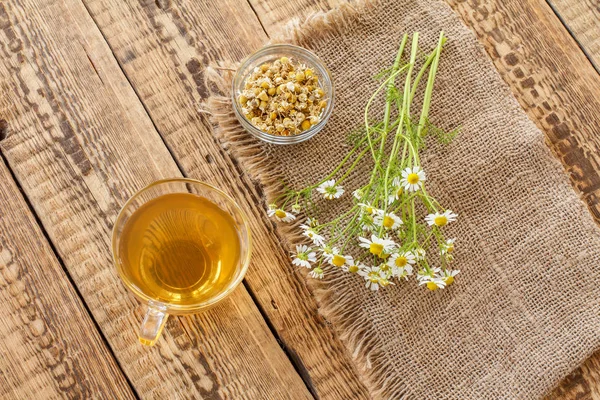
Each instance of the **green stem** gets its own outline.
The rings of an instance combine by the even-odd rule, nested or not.
[[[353,171],[357,164],[361,161],[362,157],[366,154],[369,149],[367,148],[360,153],[359,154],[356,159],[351,165],[346,172],[341,178],[337,180],[337,184],[339,184]]]
[[[410,101],[409,97],[411,85],[411,79],[415,64],[418,47],[418,33],[413,34],[409,67],[405,81],[402,107],[400,111],[400,122],[398,125],[396,133],[388,161],[383,183],[384,189],[384,214],[387,210],[388,184],[390,171],[399,150],[400,137],[403,137],[402,132],[403,122],[404,116],[410,114]]]
[[[388,89],[385,108],[384,117],[384,132],[388,131],[391,108],[392,103],[391,100],[391,94],[393,89],[395,85],[395,79],[392,79],[388,84]],[[393,65],[392,73],[398,70],[400,61],[408,38],[408,34],[404,34],[401,42],[400,47]],[[384,149],[380,148],[381,152]]]
[[[379,154],[380,158],[384,151],[384,148],[389,130],[389,123],[391,111],[392,101],[392,92],[395,86],[395,78],[388,83],[387,95],[384,116],[384,127],[382,135],[382,140],[380,143]],[[392,73],[398,70],[400,61],[408,38],[408,34],[404,34],[401,43],[400,47],[398,52],[392,69]],[[409,73],[412,69],[412,65],[409,69]],[[400,124],[403,121],[399,120]]]
[[[417,243],[417,239],[416,220],[415,205],[414,196],[411,203],[412,209],[412,213],[413,231],[413,240],[416,244]]]
[[[365,109],[364,116],[364,120],[366,131],[367,138],[372,154],[373,158],[376,162],[376,169],[378,166],[377,162],[378,158],[375,152],[372,141],[371,136],[369,123],[368,118],[369,110],[372,103],[382,89],[387,86],[388,82],[395,78],[399,74],[405,70],[409,66],[405,66],[391,74],[377,89],[367,102]]]
[[[435,51],[435,56],[431,64],[429,72],[428,80],[424,95],[422,109],[417,130],[417,137],[420,137],[426,121],[427,119],[430,105],[435,78],[439,62],[439,58],[441,53],[442,47],[445,41],[444,36],[444,32],[442,31],[439,38],[437,47]]]
[[[425,72],[435,57],[437,53],[437,47],[427,58],[424,64],[417,75],[413,83],[413,87],[411,91],[410,97],[410,101],[412,101],[413,100],[416,93],[417,88],[420,81]],[[445,37],[444,40],[444,44],[446,40],[446,38]]]
[[[355,152],[358,148],[364,141],[364,139],[361,139],[361,140],[340,162],[333,171],[329,174],[317,184],[310,186],[314,188],[318,186],[324,182],[331,179],[345,164]]]
[[[335,239],[335,241],[339,240],[339,238],[343,236],[352,226],[352,225],[358,216],[359,216],[360,212],[356,212],[353,217],[350,221],[346,226],[344,230],[341,232],[339,234]]]

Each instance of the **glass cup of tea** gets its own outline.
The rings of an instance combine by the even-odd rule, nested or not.
[[[247,218],[239,206],[226,194],[213,186],[192,179],[176,178],[157,181],[144,188],[131,197],[120,211],[113,228],[112,243],[113,257],[120,277],[128,289],[148,307],[139,335],[140,342],[145,345],[154,346],[162,331],[169,314],[180,315],[196,313],[214,305],[229,295],[243,279],[249,265],[251,241]]]

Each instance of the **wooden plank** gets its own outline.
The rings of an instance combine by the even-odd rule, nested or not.
[[[0,382],[0,399],[56,398],[83,398],[114,397],[130,399],[135,397],[116,361],[108,349],[72,285],[69,281],[2,160],[0,160],[0,302]]]
[[[546,2],[542,0],[513,1],[487,0],[472,2],[449,0],[450,5],[461,15],[466,24],[472,28],[486,49],[496,67],[530,117],[546,135],[548,143],[570,173],[573,184],[582,194],[596,220],[600,220],[600,131],[600,115],[596,112],[600,105],[600,100],[597,95],[600,89],[600,77]]]
[[[496,67],[530,117],[546,135],[548,143],[570,174],[573,185],[581,192],[595,219],[600,223],[600,116],[597,111],[600,107],[600,78],[585,56],[544,0],[446,0],[475,33],[486,49]],[[599,10],[596,3],[590,0],[550,0],[595,60],[600,56],[600,45]],[[574,398],[586,392],[585,398],[600,398],[600,351],[589,359],[558,387],[548,398]],[[305,9],[313,11],[326,9],[321,0],[249,0],[267,32],[277,28],[278,24]]]
[[[179,1],[157,1],[123,2],[119,0],[83,0],[106,38],[123,69],[145,105],[156,126],[187,175],[219,186],[238,199],[250,218],[255,240],[254,262],[247,275],[248,286],[278,334],[280,340],[316,395],[322,398],[348,398],[357,399],[369,397],[346,349],[317,311],[317,304],[307,288],[304,277],[292,266],[271,221],[266,218],[261,190],[220,146],[213,136],[208,121],[197,110],[199,103],[208,96],[202,73],[208,63],[222,59],[239,60],[263,44],[267,39],[252,10],[245,0],[232,0],[213,2]]]
[[[544,398],[547,400],[596,400],[600,399],[600,354],[596,354],[587,360],[582,366],[578,368],[569,375],[550,393]]]
[[[587,54],[597,71],[600,71],[600,8],[598,2],[594,0],[548,0],[548,2],[559,16],[583,49]]]
[[[262,24],[268,34],[272,34],[276,28],[281,24],[289,20],[293,17],[303,17],[312,12],[321,11],[328,11],[339,5],[349,1],[345,0],[304,0],[282,1],[278,0],[274,1],[264,0],[248,0]]]
[[[137,343],[137,330],[142,317],[138,303],[119,281],[111,259],[110,244],[111,228],[120,206],[137,190],[154,180],[168,176],[179,176],[180,172],[83,4],[77,0],[54,1],[22,0],[0,3],[0,117],[8,121],[9,133],[0,143],[0,147],[34,207],[63,261],[139,396],[151,398],[245,398],[254,399],[311,398],[306,387],[279,346],[245,288],[241,286],[229,299],[203,314],[184,318],[170,318],[165,332],[156,347],[146,348]],[[152,79],[159,83],[161,75],[153,75]]]

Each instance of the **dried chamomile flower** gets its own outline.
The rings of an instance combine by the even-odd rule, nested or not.
[[[242,107],[242,111],[246,118],[257,128],[270,134],[282,136],[290,136],[297,135],[309,129],[320,121],[322,114],[328,103],[325,92],[319,85],[318,77],[312,69],[303,64],[296,62],[291,58],[285,57],[255,67],[244,83],[244,90],[240,93],[238,100]]]

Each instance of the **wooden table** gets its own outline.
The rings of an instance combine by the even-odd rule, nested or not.
[[[279,23],[293,16],[333,7],[342,0],[0,0],[0,301],[0,398],[183,398],[362,399],[369,396],[349,353],[332,328],[317,312],[317,305],[300,274],[293,271],[272,223],[266,218],[261,190],[214,138],[207,119],[197,108],[208,92],[202,75],[207,64],[220,59],[238,60],[262,45]],[[250,216],[255,242],[252,265],[243,286],[220,306],[198,316],[170,319],[162,339],[154,349],[138,345],[136,335],[143,311],[119,283],[112,263],[109,238],[117,212],[130,195],[153,180],[182,175],[213,183],[232,194]],[[596,219],[600,220],[600,8],[597,0],[447,0],[482,42],[497,68],[531,118],[545,133],[550,146],[572,176],[572,181]],[[600,352],[567,378],[549,397],[567,399],[600,398]]]

